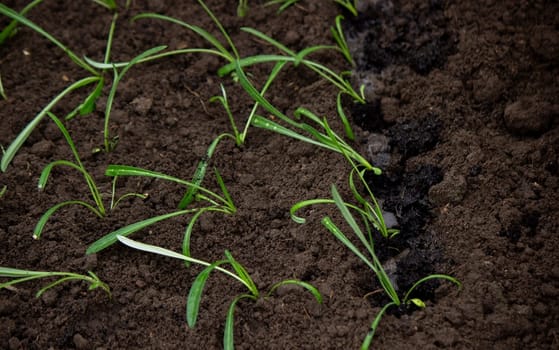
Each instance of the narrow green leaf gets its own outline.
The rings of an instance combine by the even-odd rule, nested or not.
[[[278,287],[285,285],[291,284],[299,286],[308,290],[315,298],[319,304],[321,304],[323,300],[321,294],[316,287],[306,282],[298,280],[284,280],[273,285],[270,289],[268,293],[268,296],[272,294]]]
[[[47,210],[41,217],[37,223],[34,229],[33,238],[36,239],[40,239],[45,226],[47,222],[54,213],[61,208],[65,206],[72,205],[81,205],[85,207],[97,215],[97,216],[102,217],[101,213],[91,205],[86,202],[78,200],[71,200],[69,201],[65,201],[57,204]]]
[[[240,300],[247,298],[255,300],[254,296],[246,294],[244,294],[236,297],[232,302],[229,307],[227,314],[224,332],[224,350],[234,350],[234,313],[236,305]]]
[[[387,310],[389,308],[392,306],[397,305],[393,302],[389,302],[391,303],[386,304],[379,312],[373,321],[371,325],[370,329],[363,342],[360,348],[360,350],[368,350],[372,341],[377,328],[380,322],[380,321]]]
[[[186,311],[187,323],[190,328],[194,328],[195,326],[199,310],[202,293],[206,282],[211,272],[218,266],[222,264],[228,262],[225,260],[215,262],[206,268],[197,276],[190,289],[187,301]]]
[[[0,171],[5,172],[9,164],[26,140],[36,127],[53,107],[65,96],[69,93],[89,84],[96,82],[101,78],[98,77],[88,77],[73,83],[65,89],[52,100],[37,114],[33,120],[29,123],[25,127],[7,149],[4,153],[0,165]],[[0,7],[5,5],[0,4]]]
[[[128,236],[151,225],[170,218],[178,216],[187,214],[192,212],[192,210],[181,210],[183,211],[178,211],[161,215],[128,225],[110,233],[106,235],[99,239],[89,246],[86,252],[87,255],[93,254],[105,249],[113,244],[117,241],[117,236]]]

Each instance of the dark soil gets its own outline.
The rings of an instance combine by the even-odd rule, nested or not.
[[[360,1],[358,19],[346,13],[345,29],[357,64],[353,82],[366,84],[367,106],[346,105],[356,124],[356,148],[385,171],[382,176],[368,178],[384,210],[393,214],[401,233],[390,241],[377,237],[378,252],[402,293],[417,279],[431,273],[448,273],[463,282],[461,291],[446,282],[429,284],[417,291],[427,304],[425,310],[402,310],[384,316],[372,346],[377,349],[559,349],[559,164],[559,80],[559,4],[554,1]],[[36,300],[34,294],[46,281],[22,284],[0,291],[0,348],[15,349],[180,349],[221,349],[225,317],[230,300],[244,291],[240,283],[214,273],[208,280],[195,329],[188,329],[185,320],[186,295],[200,267],[185,268],[182,262],[136,251],[118,244],[96,255],[85,256],[86,247],[105,234],[127,224],[175,210],[185,189],[171,183],[134,178],[120,179],[117,192],[149,193],[149,199],[128,198],[102,220],[82,207],[68,206],[51,218],[40,241],[31,239],[36,220],[51,206],[67,199],[88,199],[87,187],[79,173],[68,169],[55,170],[45,191],[36,191],[40,171],[51,161],[73,157],[53,121],[43,120],[0,178],[7,191],[0,201],[0,266],[49,271],[94,272],[112,288],[112,300],[99,290],[89,291],[83,283],[68,283],[52,289]],[[235,345],[237,349],[357,349],[384,302],[372,272],[323,228],[319,220],[328,214],[345,229],[334,207],[319,206],[301,211],[308,223],[298,225],[289,218],[289,208],[300,200],[329,197],[332,183],[348,201],[347,176],[349,169],[342,156],[253,127],[243,148],[228,140],[220,144],[211,161],[224,178],[239,211],[233,215],[207,214],[198,221],[192,236],[192,256],[208,261],[219,260],[227,249],[247,268],[262,292],[281,279],[297,278],[315,285],[325,297],[322,306],[299,288],[283,288],[268,299],[241,302],[235,312]],[[220,93],[220,82],[226,87],[233,113],[241,125],[252,106],[245,92],[229,78],[219,78],[216,73],[224,62],[208,55],[184,55],[135,66],[121,82],[113,107],[110,131],[120,139],[113,153],[91,153],[102,144],[103,112],[107,97],[102,97],[93,113],[66,123],[84,161],[109,202],[111,179],[103,175],[108,164],[126,164],[158,171],[188,180],[213,138],[231,130],[224,109],[208,99]],[[6,148],[36,113],[69,84],[86,75],[62,51],[28,28],[22,28],[0,48],[0,74],[8,99],[0,101],[0,144]],[[342,10],[331,1],[303,1],[278,15],[261,1],[248,1],[252,9],[244,19],[236,16],[236,1],[206,1],[229,31],[242,56],[275,51],[238,29],[243,26],[255,27],[295,50],[331,42],[329,28]],[[155,20],[129,21],[134,14],[149,11],[171,15],[215,32],[215,28],[196,2],[137,1],[120,12],[111,58],[122,62],[153,46],[165,44],[172,48],[199,47],[205,43],[182,27]],[[55,1],[41,3],[28,17],[80,54],[102,61],[112,13],[89,1]],[[300,66],[283,72],[267,94],[273,104],[290,115],[300,105],[327,117],[333,128],[342,133],[335,109],[336,89]],[[188,217],[163,222],[130,237],[180,252]],[[350,68],[341,55],[325,51],[312,56],[339,71]],[[86,96],[79,92],[60,102],[53,111],[61,118]],[[250,69],[252,81],[263,82],[271,67],[265,64]],[[20,11],[27,2],[8,0],[5,4]],[[210,176],[203,183],[213,189],[219,189]],[[0,29],[10,21],[0,17]]]

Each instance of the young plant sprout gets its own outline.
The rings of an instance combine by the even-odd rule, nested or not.
[[[174,55],[196,53],[211,54],[224,59],[228,62],[232,62],[239,57],[237,50],[231,38],[221,23],[217,18],[205,4],[202,0],[197,1],[215,24],[218,29],[225,39],[226,43],[222,43],[213,35],[206,30],[198,26],[190,24],[178,19],[168,16],[155,13],[143,13],[135,16],[131,19],[134,21],[141,19],[154,19],[161,20],[177,24],[193,32],[210,44],[214,48],[193,48],[173,50],[155,54],[140,59],[135,63],[143,63]],[[93,66],[99,69],[108,69],[125,67],[130,62],[98,62],[88,59]],[[227,46],[231,47],[231,52],[225,47]]]
[[[358,14],[358,12],[356,6],[358,0],[335,0],[333,1],[346,9],[350,12],[355,16],[359,15]]]
[[[48,278],[55,277],[57,280],[41,288],[36,294],[37,299],[46,291],[62,283],[69,281],[84,281],[90,284],[88,290],[100,288],[106,292],[110,299],[111,295],[110,287],[107,284],[100,280],[98,276],[89,270],[88,275],[84,275],[68,272],[52,272],[34,271],[18,269],[6,267],[0,267],[0,278],[11,278],[9,282],[0,283],[0,290],[5,288],[7,289],[14,288],[13,285],[32,280],[42,278]]]
[[[197,190],[192,200],[204,202],[205,206],[187,209],[179,209],[173,212],[154,217],[125,226],[102,237],[89,246],[85,254],[91,254],[96,253],[114,244],[117,240],[117,236],[128,236],[138,231],[154,224],[177,216],[192,215],[185,231],[183,243],[183,254],[190,257],[190,238],[194,225],[199,217],[204,213],[209,212],[219,212],[227,214],[232,214],[236,212],[236,208],[219,172],[215,168],[215,176],[223,195],[219,195],[197,184],[180,179],[164,174],[136,167],[121,165],[109,165],[106,171],[107,176],[121,177],[124,176],[139,176],[155,178],[164,180],[174,182],[187,187],[193,187]]]
[[[7,100],[8,99],[3,86],[1,76],[0,74],[0,96],[5,100]]]
[[[111,137],[110,132],[109,124],[113,101],[120,81],[127,72],[131,68],[142,60],[148,57],[153,56],[166,48],[166,46],[159,46],[147,50],[137,56],[127,63],[121,71],[119,72],[116,67],[113,67],[113,80],[106,104],[104,123],[104,148],[105,152],[111,152],[115,148],[118,141],[118,137]],[[96,62],[86,58],[86,61],[94,67],[103,67],[106,65],[97,65]],[[106,61],[108,61],[108,56],[110,51],[107,51],[106,56]]]
[[[264,6],[268,6],[273,5],[280,4],[280,6],[277,11],[278,14],[284,11],[289,7],[294,4],[298,2],[300,0],[272,0],[265,3]]]
[[[18,21],[17,19],[13,19],[0,33],[0,45],[1,45],[8,39],[15,35],[17,30]],[[35,0],[31,2],[26,6],[25,6],[19,14],[22,17],[26,15],[31,9],[43,1],[41,0]]]
[[[353,100],[359,103],[365,103],[364,90],[364,85],[360,87],[359,92],[357,92],[346,78],[351,72],[343,72],[339,74],[327,67],[321,64],[305,58],[311,53],[322,50],[331,49],[340,51],[346,58],[351,57],[341,30],[341,25],[338,18],[336,28],[332,30],[333,34],[338,46],[332,46],[322,45],[306,48],[297,53],[274,39],[261,32],[251,28],[240,28],[244,31],[270,44],[278,49],[286,55],[259,55],[242,58],[234,62],[227,64],[218,70],[218,76],[224,76],[234,71],[238,73],[236,67],[238,65],[242,68],[256,64],[268,62],[284,63],[292,63],[295,67],[301,64],[316,72],[320,76],[331,83],[339,89],[337,101],[338,111],[348,138],[354,140],[354,134],[347,118],[341,106],[341,96],[345,94],[350,96]]]
[[[86,182],[95,205],[89,203],[82,200],[71,200],[62,202],[55,205],[46,211],[41,217],[35,227],[33,237],[35,239],[39,239],[46,224],[49,219],[55,212],[63,207],[70,205],[80,205],[85,207],[97,215],[98,217],[103,218],[106,214],[106,210],[98,187],[93,178],[85,168],[80,158],[76,147],[68,131],[60,119],[50,112],[48,112],[49,117],[55,122],[68,144],[74,156],[75,161],[59,160],[49,163],[43,170],[40,177],[38,186],[39,190],[43,190],[47,183],[53,168],[60,166],[69,167],[78,171],[82,174]],[[140,194],[127,194],[122,197],[135,196],[145,198],[145,196]],[[114,183],[111,203],[115,203],[114,202]],[[111,204],[111,209],[113,209],[113,204]],[[121,200],[119,199],[117,203]]]
[[[106,8],[110,10],[116,10],[117,6],[116,1],[114,0],[92,0],[93,2]]]
[[[259,31],[253,28],[243,27],[241,30],[248,33],[278,49],[283,55],[260,55],[245,57],[238,60],[238,63],[242,68],[256,64],[270,62],[289,62],[297,66],[301,64],[309,68],[334,85],[341,91],[349,95],[356,101],[361,103],[365,103],[365,99],[361,87],[359,92],[355,91],[350,82],[345,79],[343,74],[337,74],[329,68],[321,64],[305,58],[310,54],[322,50],[340,50],[338,47],[329,45],[319,45],[306,48],[297,53],[274,39]],[[231,62],[218,70],[218,76],[224,76],[235,71],[236,62]]]
[[[147,252],[174,258],[200,265],[205,267],[192,284],[187,300],[186,317],[188,326],[191,328],[195,326],[198,314],[203,290],[206,282],[211,272],[215,270],[224,274],[236,280],[244,285],[248,290],[248,292],[237,296],[233,299],[229,306],[227,314],[224,332],[223,344],[225,350],[234,350],[234,314],[235,308],[238,302],[244,299],[256,301],[261,297],[261,293],[247,271],[240,263],[235,260],[230,252],[225,251],[225,259],[210,263],[200,260],[160,247],[134,241],[122,236],[117,236],[118,240],[122,243],[132,248]],[[314,296],[318,303],[322,303],[322,297],[319,291],[315,287],[308,283],[298,280],[292,280],[290,279],[281,281],[271,286],[265,297],[269,297],[278,287],[285,285],[296,285],[306,289]],[[221,266],[229,264],[234,272],[225,269]]]
[[[331,27],[331,32],[336,43],[339,49],[342,54],[351,65],[353,67],[355,67],[355,63],[352,57],[342,29],[341,21],[345,18],[341,15],[337,15],[335,19],[335,26]]]
[[[31,122],[29,122],[26,126],[8,147],[4,153],[0,165],[0,170],[4,172],[23,144],[36,127],[49,112],[63,98],[70,93],[88,85],[95,83],[99,84],[102,79],[103,78],[95,76],[96,77],[87,77],[73,83],[61,92],[40,111]],[[91,108],[91,104],[95,102],[89,98],[81,105],[76,110]]]
[[[408,305],[412,303],[417,306],[422,308],[426,306],[421,299],[416,298],[412,298],[412,293],[417,287],[426,282],[435,279],[440,279],[447,280],[456,284],[460,289],[461,285],[460,282],[451,276],[440,274],[433,274],[423,278],[418,281],[400,298],[391,280],[385,271],[374,250],[374,242],[370,230],[370,226],[365,220],[364,225],[368,232],[367,237],[363,232],[360,226],[351,213],[350,209],[356,210],[364,217],[363,211],[359,208],[351,206],[344,202],[339,193],[334,185],[332,185],[332,193],[333,201],[359,241],[366,248],[367,254],[363,254],[354,244],[328,216],[324,217],[321,221],[324,226],[341,242],[366,264],[375,274],[384,291],[389,297],[392,300],[382,308],[372,323],[370,330],[366,336],[361,347],[362,350],[368,349],[381,319],[387,309],[393,306]]]
[[[0,3],[0,14],[4,15],[20,23],[29,27],[46,38],[65,52],[68,56],[73,62],[93,75],[98,77],[101,74],[93,68],[84,61],[77,55],[67,47],[47,32],[33,22],[28,19],[19,13],[5,5]]]
[[[239,62],[236,62],[235,71],[241,85],[248,94],[265,109],[273,115],[290,126],[292,130],[260,115],[255,115],[251,125],[262,128],[315,145],[340,153],[354,160],[363,167],[368,170],[372,170],[377,174],[381,173],[380,169],[374,167],[362,156],[350,146],[330,128],[325,118],[321,119],[305,108],[300,107],[294,113],[295,118],[299,119],[306,118],[319,126],[324,130],[321,132],[309,124],[295,121],[284,114],[275,107],[260,93],[256,89],[249,80],[241,67]],[[277,74],[285,62],[278,62],[271,76]],[[306,136],[302,133],[310,134],[310,136]]]
[[[247,14],[248,10],[248,0],[239,0],[239,1],[237,9],[237,14],[239,17],[243,17]]]
[[[6,192],[7,190],[7,185],[4,185],[0,191],[0,198],[2,198]]]

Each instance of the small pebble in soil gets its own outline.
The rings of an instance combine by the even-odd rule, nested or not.
[[[130,103],[132,106],[134,111],[141,115],[146,115],[152,107],[153,101],[151,98],[143,97],[137,97]]]
[[[18,350],[23,348],[20,340],[16,337],[11,337],[9,340],[8,345],[9,343],[9,349],[12,350]]]
[[[57,291],[53,289],[50,289],[48,290],[42,294],[41,300],[43,301],[46,306],[53,306],[58,298],[58,293]]]
[[[504,120],[507,130],[512,134],[520,136],[538,136],[549,130],[553,120],[558,115],[558,108],[545,101],[541,100],[538,96],[524,96],[514,102],[507,105],[504,111]]]
[[[82,336],[81,334],[77,333],[73,336],[73,342],[77,350],[78,349],[88,349],[89,347],[89,341]]]
[[[453,172],[449,172],[444,175],[443,181],[433,186],[429,189],[429,198],[432,203],[439,206],[442,206],[449,203],[454,204],[460,203],[463,199],[467,191],[467,183],[466,179],[463,175]]]

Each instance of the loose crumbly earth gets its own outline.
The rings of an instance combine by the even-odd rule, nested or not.
[[[463,282],[461,291],[446,282],[428,295],[427,309],[384,316],[373,344],[375,349],[559,349],[559,235],[558,175],[559,3],[552,1],[401,1],[360,1],[360,17],[346,20],[345,27],[357,65],[353,81],[365,83],[369,103],[365,109],[346,105],[357,125],[355,147],[386,166],[384,178],[372,179],[380,199],[397,217],[407,238],[399,247],[420,257],[429,271],[450,274]],[[40,241],[31,238],[37,220],[49,207],[64,200],[89,198],[84,180],[75,170],[55,170],[44,193],[36,191],[39,173],[51,161],[73,157],[53,121],[42,121],[0,179],[7,191],[0,201],[0,266],[49,271],[94,272],[112,287],[112,300],[101,291],[87,291],[85,284],[71,283],[54,288],[37,300],[33,294],[45,283],[28,283],[0,291],[0,348],[19,349],[220,349],[228,303],[244,290],[240,284],[216,273],[209,277],[196,327],[190,330],[185,323],[186,295],[200,268],[116,245],[96,255],[85,256],[88,245],[106,233],[130,223],[173,211],[185,189],[160,181],[130,178],[119,181],[118,192],[149,193],[148,200],[128,198],[102,220],[81,207],[66,207],[50,220]],[[321,306],[307,292],[288,287],[259,302],[241,301],[235,313],[235,344],[237,349],[358,349],[383,300],[374,296],[378,286],[371,272],[319,224],[326,214],[341,222],[334,209],[324,206],[302,211],[308,222],[300,226],[289,218],[289,208],[298,201],[329,196],[332,183],[349,199],[347,183],[348,166],[339,155],[253,127],[242,149],[228,140],[221,143],[211,162],[221,173],[239,210],[235,215],[207,214],[199,220],[192,236],[192,256],[209,261],[219,260],[227,249],[245,266],[263,292],[282,279],[295,278],[314,284],[325,297]],[[158,171],[188,180],[213,138],[230,129],[224,108],[207,100],[220,93],[220,82],[227,89],[234,117],[241,123],[252,108],[249,98],[230,78],[219,78],[215,72],[225,62],[211,56],[185,55],[139,65],[129,71],[119,86],[110,122],[111,133],[120,137],[114,152],[91,154],[102,143],[103,113],[106,97],[102,97],[94,113],[66,123],[86,166],[107,197],[112,181],[103,175],[108,164],[126,164]],[[28,28],[22,28],[0,48],[0,74],[8,99],[0,101],[0,143],[4,148],[55,95],[85,74],[59,49]],[[301,1],[281,14],[257,1],[249,1],[250,11],[245,18],[236,17],[236,1],[206,1],[229,31],[242,56],[276,51],[238,29],[244,25],[260,29],[296,51],[315,44],[332,44],[329,29],[340,10],[332,1]],[[150,47],[165,44],[173,48],[198,47],[206,44],[183,27],[155,20],[129,21],[139,12],[156,12],[171,15],[217,33],[215,27],[195,1],[132,1],[130,9],[120,9],[112,53],[114,61],[125,61]],[[80,54],[102,61],[111,13],[90,1],[49,1],[32,10],[28,17]],[[300,105],[327,117],[334,129],[343,132],[335,111],[336,89],[303,67],[291,68],[283,72],[267,94],[274,105],[290,114]],[[132,236],[136,239],[179,251],[188,217],[163,222]],[[351,68],[338,53],[325,51],[312,56],[339,71]],[[79,92],[60,102],[53,112],[63,117],[86,96]],[[418,271],[413,261],[400,256],[396,274],[399,278]],[[267,65],[250,68],[251,80],[261,83],[271,68]],[[382,136],[386,140],[384,153],[369,152]],[[19,10],[28,2],[7,0],[6,5]],[[205,186],[218,189],[211,177],[206,178]],[[0,18],[0,29],[9,22]]]

